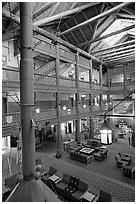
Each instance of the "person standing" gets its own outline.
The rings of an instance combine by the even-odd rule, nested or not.
[[[132,131],[130,127],[129,129],[128,136],[129,146],[132,146]]]
[[[19,127],[18,136],[17,149],[17,153],[16,164],[19,163],[20,160],[21,162],[22,158],[22,134],[21,127]]]

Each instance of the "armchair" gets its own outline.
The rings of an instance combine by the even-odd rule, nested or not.
[[[88,184],[85,182],[81,180],[79,180],[78,187],[76,191],[77,192],[72,193],[71,197],[71,201],[78,202],[82,201],[81,200],[82,195],[88,190]]]
[[[128,166],[124,164],[123,164],[122,168],[123,166],[123,175],[128,177],[132,179],[136,178],[135,177],[135,164],[131,165],[132,166]]]
[[[56,191],[63,196],[65,195],[65,190],[69,185],[71,177],[70,175],[64,173],[63,176],[62,181],[57,184],[56,185]]]
[[[50,166],[49,169],[49,171],[45,172],[44,176],[42,176],[42,181],[46,184],[47,184],[48,178],[53,175],[57,173],[57,169],[53,167]]]
[[[112,195],[109,193],[102,190],[100,190],[98,202],[112,202]]]
[[[122,167],[123,164],[128,165],[130,163],[127,161],[125,161],[120,158],[117,158],[115,155],[115,159],[117,163],[117,167],[119,168],[123,168]]]

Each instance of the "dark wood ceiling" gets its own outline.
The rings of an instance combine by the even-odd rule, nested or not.
[[[89,52],[93,55],[104,61],[108,66],[112,67],[118,64],[125,63],[134,60],[134,55],[133,48],[131,45],[135,44],[134,39],[135,41],[135,2],[131,2],[121,8],[116,10],[108,15],[104,15],[104,16],[85,24],[88,20],[100,15],[114,8],[114,9],[123,2],[46,2],[32,2],[33,18],[33,24],[38,26],[45,30],[49,31],[55,35],[87,52]],[[19,21],[20,11],[19,2],[2,2],[2,30],[3,36],[8,34],[10,32],[15,32],[19,27]],[[102,39],[102,34],[118,19],[124,20],[124,27],[129,27],[125,32],[121,31],[124,34],[119,38],[115,39],[117,35],[113,33],[118,29],[118,25],[114,29],[109,31],[115,37],[113,45],[109,45],[106,40]],[[118,50],[116,54],[111,53],[116,50],[115,46],[122,44],[125,42],[129,43],[124,45],[119,46],[119,50],[122,48],[123,52],[118,55]],[[127,54],[129,50],[129,52],[131,57],[124,57],[125,50]],[[76,26],[78,26],[77,28],[72,30],[73,31],[65,32],[70,29]],[[110,56],[113,56],[112,60],[108,57],[109,52],[111,52]],[[100,50],[108,49],[108,47],[110,51],[106,50],[101,52]],[[110,46],[114,47],[114,49],[110,50]],[[120,26],[118,30],[123,29]],[[79,25],[83,23],[82,27]],[[127,48],[123,49],[123,48],[127,46]],[[106,39],[108,38],[106,34]],[[107,57],[104,56],[107,54]],[[123,55],[123,57],[119,57]]]

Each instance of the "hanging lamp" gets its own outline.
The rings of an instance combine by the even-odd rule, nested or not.
[[[100,129],[101,141],[102,144],[112,144],[112,130],[109,124],[108,123],[106,118],[105,118],[103,123]]]

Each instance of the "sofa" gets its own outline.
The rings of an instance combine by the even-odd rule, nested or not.
[[[83,146],[85,147],[94,149],[101,146],[101,142],[102,141],[98,140],[89,139],[88,141],[87,139],[87,143]]]
[[[69,153],[70,153],[71,160],[72,159],[73,159],[87,164],[91,162],[93,158],[93,155],[89,156],[79,153],[81,152],[71,150]]]

